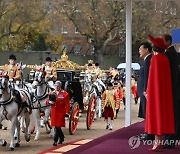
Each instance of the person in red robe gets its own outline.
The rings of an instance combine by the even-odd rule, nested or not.
[[[57,146],[58,140],[60,144],[61,143],[64,141],[64,135],[61,129],[61,127],[65,127],[65,115],[70,113],[70,107],[69,94],[65,91],[61,89],[62,83],[60,81],[56,81],[55,84],[55,90],[50,93],[49,96],[49,104],[51,104],[51,126],[55,127],[55,133],[53,146]],[[52,96],[54,95],[55,97]]]
[[[167,57],[163,54],[166,48],[167,48],[162,38],[153,38],[152,36],[148,36],[149,40],[152,42],[153,46],[153,54],[154,54],[151,60],[147,89],[145,95],[147,99],[146,113],[145,130],[146,133],[155,135],[155,141],[152,149],[149,150],[154,151],[155,151],[163,147],[161,143],[162,143],[161,139],[162,135],[169,134],[174,134],[175,132],[174,118],[173,101],[172,91],[171,74],[169,61]]]

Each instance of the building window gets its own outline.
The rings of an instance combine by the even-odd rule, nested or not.
[[[74,47],[74,53],[76,54],[80,54],[81,46],[80,44],[75,44]]]
[[[67,34],[68,33],[67,28],[67,26],[63,26],[62,29],[62,34]]]
[[[79,32],[75,26],[75,33],[79,33]]]

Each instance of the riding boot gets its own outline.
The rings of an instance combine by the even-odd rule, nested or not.
[[[21,105],[19,105],[23,102],[22,101],[20,94],[18,90],[13,89],[13,94],[15,98],[15,100],[18,104],[19,108]]]

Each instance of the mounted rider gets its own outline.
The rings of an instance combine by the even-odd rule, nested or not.
[[[13,95],[14,95],[16,100],[22,108],[26,106],[27,106],[26,99],[26,97],[21,93],[19,88],[18,85],[19,81],[23,80],[22,79],[22,70],[19,64],[16,64],[16,56],[13,54],[12,53],[9,57],[8,62],[9,60],[9,64],[5,64],[3,68],[1,69],[9,76],[9,80],[11,84],[11,87],[13,91]]]
[[[46,80],[48,84],[51,89],[55,89],[54,82],[55,81],[57,80],[57,75],[56,68],[52,66],[52,60],[49,56],[48,58],[47,56],[45,65],[43,65],[44,70],[46,73],[45,78],[45,82]]]
[[[105,86],[101,79],[102,79],[102,71],[99,66],[99,63],[95,63],[95,67],[94,71],[96,75],[96,79],[99,84],[100,84],[103,89],[103,92],[105,90]]]
[[[94,71],[92,63],[88,63],[88,66],[86,71],[84,72],[87,74],[92,74]]]
[[[96,74],[96,76],[99,80],[102,76],[102,71],[99,66],[99,63],[95,63],[95,67],[94,71]]]
[[[9,80],[13,82],[13,83],[17,83],[15,82],[21,80],[21,70],[19,66],[15,63],[16,61],[16,56],[13,54],[12,53],[9,57],[8,62],[9,60],[9,64],[5,64],[4,67],[4,69],[3,70],[8,73],[6,74],[9,76]],[[16,84],[13,86],[17,86],[17,84]],[[15,89],[17,89],[16,87]]]

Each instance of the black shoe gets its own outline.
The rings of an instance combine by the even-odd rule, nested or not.
[[[7,127],[2,127],[2,130],[7,130]]]
[[[155,138],[155,136],[151,134],[145,134],[147,133],[143,134],[140,134],[140,140],[143,141],[150,140],[154,140]]]
[[[63,139],[59,139],[57,143],[58,144],[62,144],[64,141],[64,137]]]
[[[54,141],[53,146],[57,146],[57,142],[55,142]]]
[[[175,148],[175,145],[173,144],[170,145],[166,144],[165,145],[164,144],[162,148],[165,149],[171,149]]]
[[[106,127],[106,129],[109,129],[109,123]]]

